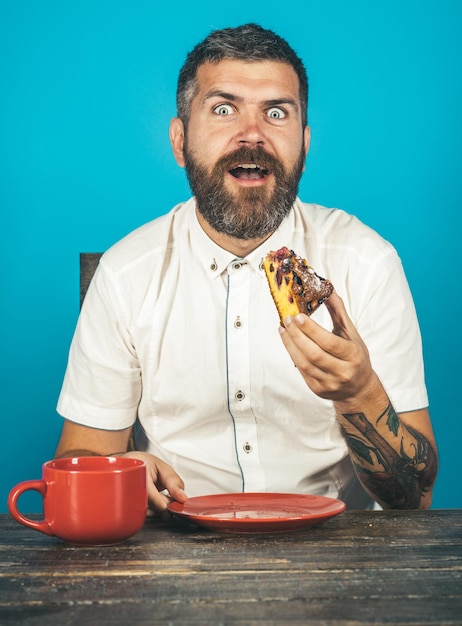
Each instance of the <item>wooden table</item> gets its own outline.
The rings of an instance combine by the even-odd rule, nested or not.
[[[126,626],[134,624],[303,624],[330,625],[435,624],[439,626],[462,624],[462,510],[383,512],[347,511],[317,527],[281,535],[247,535],[219,534],[177,521],[168,523],[148,518],[142,531],[122,545],[108,547],[73,547],[17,524],[6,515],[0,516],[0,624],[54,625],[81,624],[120,624]]]

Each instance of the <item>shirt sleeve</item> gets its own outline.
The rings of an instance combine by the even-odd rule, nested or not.
[[[428,407],[428,398],[425,384],[422,343],[418,321],[414,304],[407,280],[400,260],[395,250],[391,247],[375,261],[369,271],[361,274],[363,285],[362,293],[363,297],[355,311],[355,325],[368,348],[373,367],[385,388],[396,411],[405,412]]]
[[[78,423],[92,427],[110,430],[124,429],[132,425],[136,419],[141,393],[141,371],[130,331],[130,325],[110,273],[105,266],[103,257],[87,292],[72,341],[65,375],[61,392],[58,400],[57,411],[65,418]]]

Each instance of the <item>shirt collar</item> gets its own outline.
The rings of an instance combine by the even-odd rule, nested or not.
[[[217,245],[203,230],[198,221],[196,213],[196,204],[194,200],[191,204],[190,224],[191,240],[191,248],[195,257],[203,267],[206,274],[212,279],[221,275],[227,268],[232,261],[236,260],[236,256]],[[272,235],[257,248],[243,259],[239,259],[248,263],[250,267],[263,276],[262,262],[267,253],[271,250],[277,250],[283,246],[287,246],[293,237],[294,229],[294,212],[292,209],[279,227]]]
[[[206,274],[212,279],[218,277],[236,257],[213,242],[199,224],[196,213],[196,204],[194,200],[192,207],[190,218],[191,248],[194,256],[203,267]]]

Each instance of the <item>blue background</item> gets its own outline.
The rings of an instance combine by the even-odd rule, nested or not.
[[[62,423],[55,409],[79,306],[78,269],[79,251],[101,251],[133,229],[190,196],[184,173],[174,162],[168,140],[168,122],[175,113],[175,80],[187,52],[212,29],[256,21],[286,37],[305,61],[310,79],[309,121],[312,128],[312,145],[299,195],[305,200],[342,208],[357,215],[394,244],[401,255],[415,299],[423,336],[431,411],[440,450],[441,467],[433,506],[445,508],[462,506],[460,471],[462,420],[459,413],[461,327],[461,298],[460,291],[462,168],[462,3],[458,0],[305,0],[295,3],[267,0],[263,3],[160,2],[156,0],[100,1],[0,0],[0,78],[1,328],[2,332],[1,389],[0,510],[5,511],[8,489],[21,480],[41,477],[41,463],[53,456]],[[22,510],[39,508],[39,495],[23,495]]]

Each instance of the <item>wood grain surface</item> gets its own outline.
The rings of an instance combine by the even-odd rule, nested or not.
[[[142,531],[123,544],[104,547],[75,547],[21,526],[6,516],[0,516],[0,624],[148,624],[327,624],[350,625],[363,624],[462,625],[462,511],[437,511],[387,512],[347,511],[317,527],[293,533],[266,535],[219,534],[174,520],[170,522],[148,519]]]

